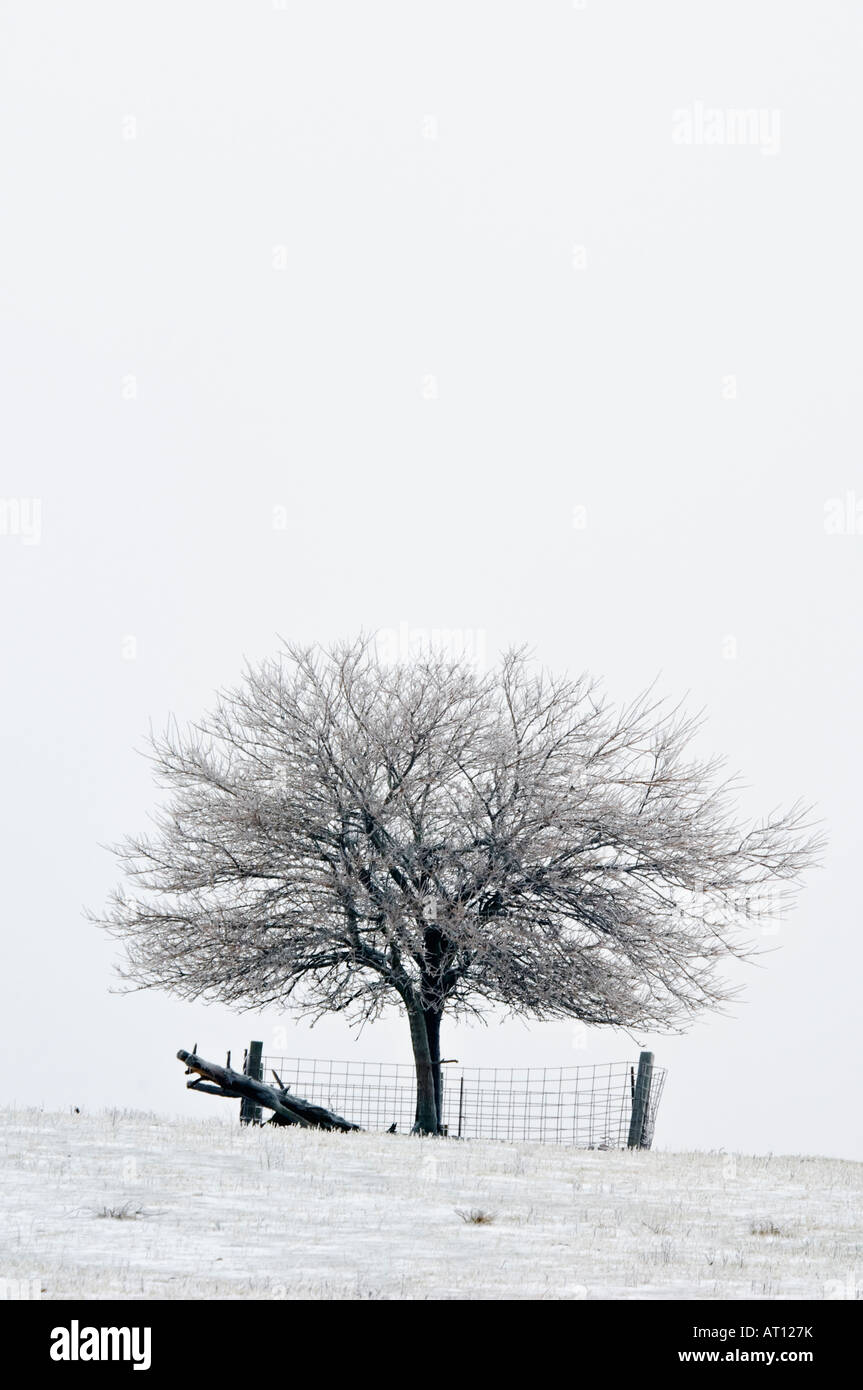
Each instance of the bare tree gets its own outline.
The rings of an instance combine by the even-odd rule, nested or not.
[[[150,837],[128,839],[115,849],[132,881],[98,921],[127,944],[121,976],[131,985],[248,1008],[296,1004],[307,1017],[342,1011],[351,1021],[372,1020],[390,1003],[406,1010],[417,1071],[416,1131],[437,1132],[440,1126],[440,1029],[443,1012],[481,1014],[490,1003],[539,1019],[570,1017],[592,1024],[679,1030],[700,1008],[721,1006],[733,993],[716,974],[721,958],[754,953],[746,923],[782,910],[820,847],[801,804],[749,827],[735,820],[736,780],[721,777],[723,762],[689,755],[699,722],[647,694],[617,710],[588,676],[573,680],[535,671],[523,652],[509,652],[498,669],[482,676],[466,661],[430,654],[413,662],[385,666],[368,638],[326,650],[285,645],[276,658],[247,669],[240,687],[220,693],[212,713],[183,733],[174,725],[150,743],[159,783],[172,791]]]

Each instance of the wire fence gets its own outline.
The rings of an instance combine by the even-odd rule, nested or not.
[[[582,1148],[611,1149],[633,1146],[650,1148],[667,1071],[643,1060],[641,1065],[627,1062],[556,1068],[469,1068],[441,1065],[441,1111],[446,1134],[452,1137],[559,1143]],[[416,1104],[416,1075],[413,1065],[263,1056],[262,1065],[265,1080],[274,1072],[297,1096],[322,1105],[367,1130],[409,1132],[413,1126]],[[633,1142],[633,1124],[641,1130]]]

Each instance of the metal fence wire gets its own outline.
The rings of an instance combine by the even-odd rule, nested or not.
[[[619,1063],[551,1068],[466,1068],[441,1065],[442,1123],[450,1137],[557,1143],[581,1148],[604,1149],[624,1148],[631,1144],[638,1063]],[[263,1078],[269,1081],[274,1071],[297,1096],[327,1107],[366,1130],[409,1132],[413,1126],[416,1102],[416,1074],[412,1064],[344,1061],[263,1056]],[[667,1070],[649,1063],[642,1071],[642,1085],[646,1092],[639,1147],[650,1148]]]

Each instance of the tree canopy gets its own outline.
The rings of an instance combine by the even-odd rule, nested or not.
[[[417,1128],[438,1127],[440,1016],[481,1013],[491,1004],[538,1019],[570,1017],[589,1023],[666,1030],[680,1028],[700,1009],[720,1007],[733,993],[717,972],[722,959],[753,952],[751,925],[784,910],[821,845],[802,803],[753,824],[741,824],[736,811],[738,783],[725,775],[724,760],[696,758],[691,743],[701,721],[647,692],[625,707],[613,706],[596,680],[538,671],[523,651],[511,651],[489,672],[433,652],[402,664],[381,662],[371,638],[323,649],[285,644],[275,657],[247,668],[240,685],[220,693],[211,712],[184,731],[172,724],[150,744],[158,780],[170,793],[150,836],[129,838],[115,848],[128,877],[100,922],[126,943],[123,977],[131,985],[248,1008],[295,1006],[308,1017],[341,1011],[352,1020],[372,1020],[390,1003],[407,1011],[419,1080]]]

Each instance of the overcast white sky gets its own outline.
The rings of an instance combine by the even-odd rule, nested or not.
[[[277,635],[326,642],[367,629],[458,630],[495,653],[526,641],[546,666],[603,675],[613,696],[628,699],[658,674],[660,690],[710,712],[701,741],[746,776],[745,810],[758,815],[800,795],[818,802],[831,847],[760,967],[735,970],[747,993],[728,1018],[707,1017],[684,1038],[640,1037],[670,1069],[657,1146],[863,1156],[859,1101],[861,690],[860,579],[862,556],[859,8],[849,0],[469,3],[87,0],[77,5],[7,0],[0,7],[2,451],[4,937],[0,1101],[204,1112],[211,1103],[184,1093],[178,1046],[218,1058],[255,1036],[293,1055],[410,1060],[407,1025],[395,1016],[356,1037],[336,1020],[318,1026],[109,991],[117,946],[85,923],[82,906],[101,907],[118,873],[102,845],[145,826],[156,797],[140,749],[150,721],[197,716],[248,658],[272,652]],[[583,1049],[569,1024],[447,1029],[443,1050],[468,1065],[560,1065],[630,1058],[638,1043],[592,1029]]]

